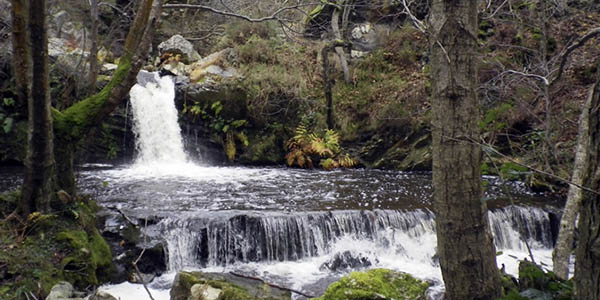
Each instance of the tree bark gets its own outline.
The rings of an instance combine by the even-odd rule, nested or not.
[[[575,279],[575,299],[582,300],[600,300],[600,196],[597,192],[593,193],[586,190],[583,195],[578,226],[580,235],[576,252]],[[590,93],[589,103],[586,107],[589,125],[589,151],[588,162],[583,173],[584,186],[595,191],[600,191],[600,79],[600,72],[596,72],[598,77]]]
[[[500,279],[495,257],[495,250],[489,229],[486,204],[482,200],[481,175],[481,149],[475,142],[479,141],[479,132],[478,123],[480,111],[476,90],[478,86],[477,67],[477,1],[463,0],[434,0],[429,20],[432,75],[433,143],[433,169],[434,205],[436,216],[436,226],[440,264],[446,288],[445,300],[480,299],[495,299],[501,296]]]
[[[326,100],[326,107],[327,123],[328,129],[334,129],[334,117],[333,106],[332,85],[332,81],[328,56],[330,52],[339,47],[349,47],[352,45],[350,43],[339,40],[335,40],[330,44],[323,47],[321,51],[322,60],[324,89],[324,93]]]
[[[26,116],[30,94],[30,84],[31,58],[29,54],[27,21],[29,12],[29,0],[12,0],[11,14],[12,20],[13,72],[15,80],[15,86],[16,104],[20,113]],[[35,210],[35,198],[27,196],[22,198],[19,202],[18,209],[19,213],[25,216],[29,214]]]
[[[54,111],[55,129],[57,136],[57,150],[56,157],[58,161],[58,186],[71,194],[75,194],[75,187],[73,163],[73,155],[76,144],[90,132],[92,128],[99,126],[104,119],[120,104],[125,101],[130,89],[136,82],[136,76],[146,60],[152,38],[153,31],[159,20],[162,0],[143,0],[139,6],[131,28],[126,39],[124,53],[120,59],[118,67],[110,82],[98,93],[78,102],[61,112]]]
[[[90,0],[91,33],[90,40],[91,38],[91,46],[89,58],[90,70],[89,68],[88,88],[90,93],[94,93],[96,90],[96,83],[99,71],[98,60],[97,53],[98,55],[98,0]]]
[[[553,271],[556,275],[565,280],[568,279],[570,256],[573,248],[574,234],[577,215],[579,211],[582,197],[582,189],[578,186],[583,186],[584,175],[586,166],[588,163],[590,130],[589,125],[590,121],[589,119],[593,94],[591,92],[580,115],[577,145],[574,166],[571,182],[575,184],[570,184],[566,202],[561,219],[558,237],[553,253]]]
[[[11,10],[12,22],[13,72],[15,80],[15,89],[17,110],[20,114],[25,115],[27,114],[27,103],[30,93],[30,77],[31,59],[29,54],[28,39],[28,31],[27,24],[29,4],[29,0],[12,0],[12,6]]]
[[[344,49],[341,47],[335,47],[335,51],[339,59],[343,74],[345,83],[350,83],[351,81],[349,69],[347,60],[345,56]],[[331,24],[333,33],[336,40],[343,40],[342,35],[340,31],[339,25],[340,13],[340,9],[336,6],[332,14]],[[342,5],[344,5],[345,1],[341,1]]]
[[[53,122],[51,112],[49,89],[48,60],[48,49],[46,25],[46,0],[30,0],[28,25],[31,49],[32,75],[31,95],[28,102],[28,132],[27,155],[25,161],[25,170],[21,201],[28,210],[21,213],[29,213],[35,211],[46,213],[50,212],[52,201],[55,197],[55,163],[53,151]]]

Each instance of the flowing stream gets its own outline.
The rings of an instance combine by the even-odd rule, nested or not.
[[[183,269],[216,272],[239,272],[317,296],[332,282],[353,270],[380,267],[403,271],[434,283],[428,294],[431,299],[437,299],[444,290],[436,254],[435,220],[431,205],[431,177],[429,173],[411,173],[365,169],[326,171],[278,168],[213,167],[191,163],[185,154],[173,100],[173,83],[169,77],[160,78],[152,73],[144,73],[130,93],[135,126],[137,158],[131,166],[84,166],[78,174],[78,186],[85,192],[91,194],[109,211],[120,211],[107,217],[105,227],[119,226],[116,220],[122,213],[135,220],[153,220],[144,226],[145,241],[142,246],[162,245],[166,249],[168,272],[150,283],[155,300],[169,300],[168,290],[176,272]],[[494,177],[485,177],[486,185],[485,196],[490,208],[489,219],[497,250],[503,252],[497,258],[499,267],[503,265],[508,273],[517,274],[518,260],[529,256],[526,243],[530,246],[537,262],[551,269],[551,252],[554,241],[555,209],[547,204],[547,200],[531,192],[521,182],[504,183]],[[122,299],[147,299],[147,295],[140,285],[124,283],[102,287]],[[0,180],[11,181],[4,174]]]

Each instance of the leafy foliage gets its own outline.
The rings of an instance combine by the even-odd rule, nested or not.
[[[347,154],[341,154],[341,148],[339,142],[339,134],[333,130],[326,130],[322,136],[308,130],[305,125],[301,124],[296,129],[295,135],[287,141],[286,146],[288,152],[285,158],[288,165],[291,166],[296,165],[302,168],[313,168],[315,162],[319,162],[319,165],[324,169],[329,170],[341,167],[349,168],[356,165],[356,161]]]

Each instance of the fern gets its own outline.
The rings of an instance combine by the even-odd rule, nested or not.
[[[288,140],[285,145],[287,152],[285,159],[288,166],[292,166],[296,165],[302,168],[314,168],[313,161],[317,161],[322,168],[329,170],[336,168],[343,167],[347,168],[352,167],[356,164],[356,161],[346,154],[340,154],[341,150],[339,143],[339,134],[333,130],[326,130],[322,136],[314,132],[308,130],[305,125],[301,124],[295,129],[295,135]]]

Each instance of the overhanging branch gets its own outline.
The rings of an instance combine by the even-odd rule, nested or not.
[[[576,40],[562,52],[561,57],[561,62],[556,77],[551,81],[550,85],[552,86],[561,79],[568,58],[573,51],[582,46],[589,40],[595,37],[600,35],[600,27],[591,30],[587,33],[581,37]]]

